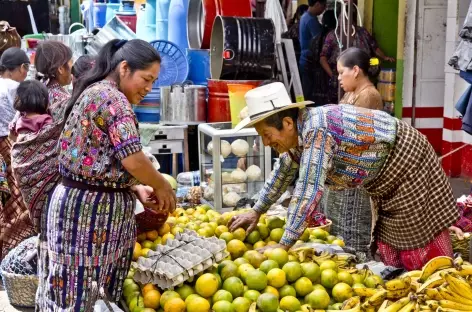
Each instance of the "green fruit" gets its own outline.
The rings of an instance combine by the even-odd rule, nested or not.
[[[321,272],[321,285],[322,285],[326,288],[332,289],[338,282],[338,279],[337,272],[331,269],[326,269]]]
[[[265,293],[260,295],[257,301],[257,308],[262,312],[277,312],[279,306],[279,302],[277,297],[273,294],[269,293]]]
[[[285,296],[287,297],[283,297],[280,301],[280,309],[284,311],[293,312],[295,312],[302,308],[299,300],[296,297],[292,296]]]
[[[266,275],[264,272],[257,270],[253,270],[249,272],[248,273],[246,277],[246,284],[250,290],[256,290],[260,291],[264,290],[267,286],[268,280]]]
[[[249,290],[244,293],[244,297],[248,299],[252,302],[256,302],[258,298],[261,294],[261,293],[255,290]]]
[[[261,240],[265,240],[268,236],[269,237],[270,232],[268,228],[265,224],[259,223],[258,222],[257,229],[260,234]]]
[[[235,298],[236,298],[243,295],[244,291],[244,285],[240,279],[236,277],[231,277],[224,281],[223,285],[223,289],[231,293],[234,299]]]
[[[279,243],[284,233],[284,230],[281,228],[275,228],[277,229],[273,229],[270,233],[270,237],[271,241],[273,241]]]
[[[313,285],[311,281],[307,278],[306,277],[302,277],[296,281],[294,285],[294,287],[296,291],[298,296],[301,297],[305,296],[311,292],[313,291]]]
[[[290,285],[283,285],[279,290],[280,299],[281,298],[288,296],[291,296],[296,297],[297,295],[296,291],[294,287]]]
[[[259,232],[257,231],[252,231],[246,238],[246,242],[251,243],[249,244],[254,244],[259,241],[261,240],[261,236]]]
[[[329,306],[330,302],[330,297],[328,293],[326,291],[322,290],[314,290],[314,291],[307,295],[305,299],[305,303],[306,302],[314,309],[325,309]]]
[[[301,265],[297,262],[289,262],[284,265],[282,269],[286,274],[286,278],[288,282],[294,282],[299,279],[302,275],[302,269]]]
[[[249,261],[247,259],[243,258],[239,258],[235,260],[234,263],[236,265],[239,267],[240,265],[249,263]]]
[[[314,283],[315,283],[319,280],[321,273],[321,271],[319,267],[316,263],[311,262],[307,262],[305,263],[301,263],[302,270],[303,274],[303,276],[308,278],[309,279]]]
[[[232,304],[233,304],[234,310],[236,312],[248,312],[250,308],[251,304],[251,301],[248,299],[244,297],[239,297],[235,299]]]
[[[238,267],[236,264],[232,263],[231,264],[227,263],[222,269],[220,273],[220,275],[223,281],[230,277],[237,277],[239,276],[238,271]]]
[[[285,221],[282,219],[276,216],[270,216],[266,221],[266,223],[270,231],[277,228],[281,228],[285,225]]]
[[[195,293],[194,289],[190,286],[186,284],[183,285],[177,288],[176,292],[180,295],[181,299],[185,301],[186,298],[190,295]]]
[[[225,290],[221,289],[222,290],[219,290],[213,295],[212,300],[213,298],[213,303],[215,303],[219,301],[226,301],[231,302],[233,301],[233,297],[231,293]]]
[[[234,312],[234,308],[232,303],[231,302],[223,301],[219,301],[215,303],[214,302],[212,309],[215,312]]]
[[[279,268],[279,266],[277,262],[273,260],[266,260],[262,262],[259,268],[262,271],[267,274],[270,270],[275,268]]]
[[[339,282],[342,282],[347,284],[351,286],[354,284],[354,281],[350,273],[346,271],[340,271],[342,272],[338,272],[338,278]]]
[[[353,296],[353,292],[351,286],[345,283],[339,283],[334,286],[332,290],[332,294],[333,298],[336,302],[341,303],[350,298]]]

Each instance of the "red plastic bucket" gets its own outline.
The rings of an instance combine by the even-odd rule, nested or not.
[[[263,81],[261,80],[222,80],[208,79],[208,89],[209,93],[208,100],[208,113],[207,120],[209,123],[218,122],[227,122],[231,121],[231,113],[229,96],[228,89],[228,84],[239,84],[252,85],[255,87],[259,86]]]
[[[133,14],[118,12],[116,12],[116,16],[126,25],[135,33],[136,33],[137,16],[135,13]]]

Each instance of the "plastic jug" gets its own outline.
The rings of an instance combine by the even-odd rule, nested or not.
[[[168,24],[168,40],[176,44],[182,49],[188,48],[187,31],[187,20],[188,8],[189,0],[171,0],[169,9]]]
[[[246,107],[245,95],[248,90],[254,89],[254,85],[244,84],[228,84],[228,90],[230,103],[231,121],[233,126],[238,124],[241,120],[239,116],[240,113],[243,108]]]

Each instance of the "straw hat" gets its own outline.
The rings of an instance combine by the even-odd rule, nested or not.
[[[275,82],[250,90],[245,94],[245,98],[249,116],[244,119],[235,127],[235,131],[238,131],[244,128],[250,127],[270,116],[284,110],[295,108],[301,108],[314,102],[309,101],[305,101],[297,103],[292,103],[292,102],[284,84],[280,82]]]

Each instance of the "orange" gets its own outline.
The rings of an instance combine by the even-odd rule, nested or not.
[[[195,287],[196,292],[200,295],[205,298],[208,298],[212,296],[217,292],[219,285],[218,279],[217,279],[215,275],[210,273],[206,273],[199,277],[196,282]]]
[[[154,230],[146,232],[146,238],[151,241],[152,241],[156,240],[159,236],[159,235],[158,231]]]
[[[174,235],[167,233],[169,234],[165,234],[162,238],[162,244],[165,245],[168,239],[174,239]]]
[[[158,233],[159,236],[164,236],[164,235],[169,233],[171,230],[170,224],[166,223],[164,224],[159,228]]]
[[[144,285],[142,289],[142,294],[145,295],[148,291],[153,290],[157,290],[155,286],[153,284],[149,283],[149,284]]]
[[[166,312],[185,312],[186,308],[185,302],[180,298],[173,298],[169,300],[165,303],[164,310]]]
[[[147,291],[145,295],[144,296],[144,307],[147,308],[158,309],[160,305],[160,301],[161,295],[158,290],[156,290],[152,289],[152,290]]]
[[[210,305],[209,301],[203,298],[199,297],[195,297],[190,300],[189,301],[187,304],[187,312],[209,312],[210,310]]]
[[[142,233],[137,236],[137,240],[138,242],[142,242],[142,241],[146,240],[146,233]]]
[[[133,253],[133,260],[139,260],[137,259],[141,256],[141,252],[142,248],[141,245],[137,242],[136,241],[135,246]]]

